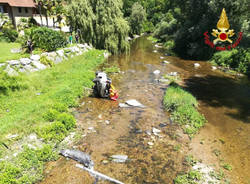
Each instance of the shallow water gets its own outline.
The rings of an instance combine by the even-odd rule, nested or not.
[[[172,183],[177,173],[187,170],[187,166],[183,164],[184,155],[190,152],[205,163],[214,164],[218,169],[223,161],[233,166],[233,170],[228,173],[233,183],[247,183],[249,179],[250,131],[250,92],[249,81],[236,79],[217,71],[212,71],[209,63],[199,62],[202,67],[195,69],[193,65],[195,62],[164,55],[164,50],[160,50],[156,53],[152,50],[157,50],[151,42],[143,37],[133,41],[129,55],[123,55],[109,57],[108,65],[116,65],[121,69],[122,74],[112,76],[114,85],[119,91],[119,98],[118,102],[89,97],[82,99],[82,104],[76,111],[78,122],[78,129],[84,136],[75,147],[90,154],[95,164],[95,170],[117,179],[125,183],[146,183]],[[190,144],[187,136],[183,134],[179,127],[169,122],[169,115],[163,110],[162,99],[167,85],[158,83],[155,79],[170,72],[178,72],[185,82],[183,86],[194,94],[199,101],[200,105],[199,111],[204,114],[208,122]],[[75,167],[75,162],[62,158],[56,162],[49,163],[45,171],[46,178],[40,183],[72,183],[93,183],[94,179],[85,172]],[[118,104],[130,99],[135,99],[142,103],[147,108],[119,108]],[[128,155],[129,161],[125,163],[114,163],[108,158],[114,154],[123,154]],[[153,126],[161,130],[160,136],[148,135],[145,131],[152,130]],[[212,153],[215,148],[221,150],[221,154],[218,158]],[[152,74],[156,69],[161,71],[159,76]],[[163,60],[168,60],[172,64],[162,64]],[[149,146],[148,142],[152,142],[154,146]],[[176,149],[176,145],[180,145],[180,149]],[[164,123],[165,127],[158,126]],[[98,183],[109,183],[102,181]],[[164,59],[159,58],[163,55]],[[203,140],[204,144],[199,143]]]

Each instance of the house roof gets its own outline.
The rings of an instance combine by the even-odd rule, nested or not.
[[[33,0],[0,0],[0,3],[7,3],[11,6],[16,7],[35,7],[35,4]]]

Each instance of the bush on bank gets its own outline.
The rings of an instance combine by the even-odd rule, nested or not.
[[[238,48],[240,49],[235,49],[228,51],[224,51],[216,52],[213,56],[210,61],[214,64],[216,64],[223,67],[227,67],[232,68],[239,72],[246,74],[248,74],[249,77],[250,75],[250,49],[244,49]]]

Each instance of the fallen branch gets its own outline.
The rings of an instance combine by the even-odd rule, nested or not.
[[[119,184],[125,184],[115,179],[111,178],[110,177],[96,171],[89,169],[88,168],[83,166],[84,165],[76,164],[76,168],[77,167],[84,170],[88,171],[88,172],[96,177],[106,180],[107,180],[114,183]]]

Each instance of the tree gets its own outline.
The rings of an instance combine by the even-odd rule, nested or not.
[[[128,43],[125,38],[128,36],[129,28],[128,22],[123,18],[123,14],[121,10],[122,6],[122,1],[120,0],[74,0],[67,6],[67,17],[70,25],[77,33],[79,29],[81,34],[80,37],[81,41],[89,43],[93,45],[99,49],[106,49],[113,53],[117,53],[126,50],[128,47]]]
[[[132,8],[132,12],[130,16],[129,23],[130,21],[131,31],[134,34],[141,34],[143,26],[143,24],[146,20],[146,12],[142,6],[142,5],[137,2],[133,4]]]

